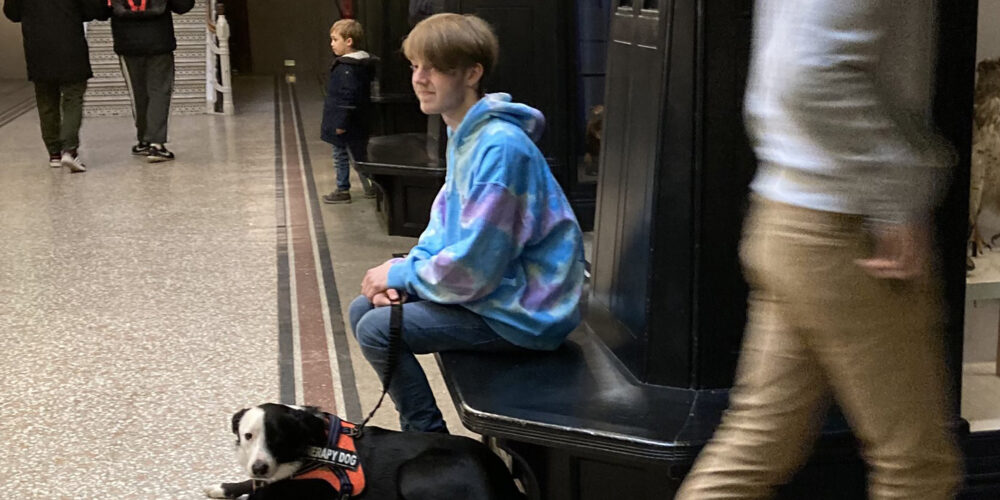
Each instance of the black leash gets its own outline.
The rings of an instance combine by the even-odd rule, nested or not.
[[[366,425],[382,404],[391,384],[393,374],[399,361],[399,355],[402,339],[402,322],[403,310],[402,299],[392,303],[390,313],[390,324],[388,350],[387,362],[383,374],[383,389],[377,403],[365,419],[360,424],[356,426],[353,432],[355,438],[360,438]]]

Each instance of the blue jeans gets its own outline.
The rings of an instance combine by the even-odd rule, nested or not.
[[[498,335],[486,324],[482,317],[458,305],[444,305],[426,301],[414,301],[403,304],[403,334],[397,366],[388,392],[400,415],[400,426],[403,431],[448,432],[425,374],[414,355],[446,351],[474,351],[509,352],[521,350]],[[383,379],[388,355],[390,307],[374,307],[365,296],[358,296],[351,304],[349,312],[351,326],[366,358]]]
[[[336,173],[336,182],[337,190],[346,191],[350,190],[350,161],[347,146],[332,145],[333,153],[334,165]]]

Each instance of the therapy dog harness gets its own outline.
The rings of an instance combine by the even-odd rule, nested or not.
[[[341,419],[335,415],[324,412],[324,417],[329,421],[326,447],[307,447],[307,456],[303,457],[304,465],[290,480],[318,479],[326,481],[338,492],[339,500],[348,500],[363,493],[365,485],[365,477],[355,443],[356,439],[362,439],[365,426],[382,404],[398,362],[398,355],[402,339],[402,301],[395,301],[391,304],[390,319],[389,344],[386,368],[383,377],[383,390],[378,402],[361,424],[356,425]],[[254,488],[258,486],[255,481]]]
[[[362,493],[365,486],[365,478],[354,440],[360,436],[358,426],[329,413],[323,413],[329,424],[326,447],[308,447],[304,465],[291,480],[320,479],[326,481],[337,491],[340,500],[345,500]]]

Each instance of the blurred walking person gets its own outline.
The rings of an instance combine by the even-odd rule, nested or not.
[[[33,82],[43,141],[49,153],[49,165],[54,168],[66,167],[72,172],[83,172],[87,169],[77,153],[80,145],[79,132],[82,121],[83,98],[87,87],[87,80],[93,76],[89,60],[89,53],[84,31],[84,22],[104,17],[103,0],[4,0],[3,13],[12,21],[21,23],[28,79]]]
[[[749,130],[759,161],[740,254],[751,289],[747,329],[729,408],[713,438],[700,455],[676,497],[682,500],[767,499],[805,463],[832,401],[838,403],[858,440],[868,468],[868,492],[870,499],[953,499],[960,481],[959,453],[949,425],[955,421],[947,402],[948,375],[944,366],[941,291],[931,270],[930,216],[955,155],[931,129],[931,108],[935,55],[935,2],[931,0],[758,0],[755,9],[754,53],[745,107]]]

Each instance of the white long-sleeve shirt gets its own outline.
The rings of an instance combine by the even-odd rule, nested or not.
[[[934,0],[756,0],[754,50],[745,106],[749,132],[761,165],[751,187],[757,194],[773,200],[817,210],[863,215],[877,222],[896,223],[924,214],[934,205],[954,156],[945,141],[932,132],[930,123],[936,49],[936,16]]]

